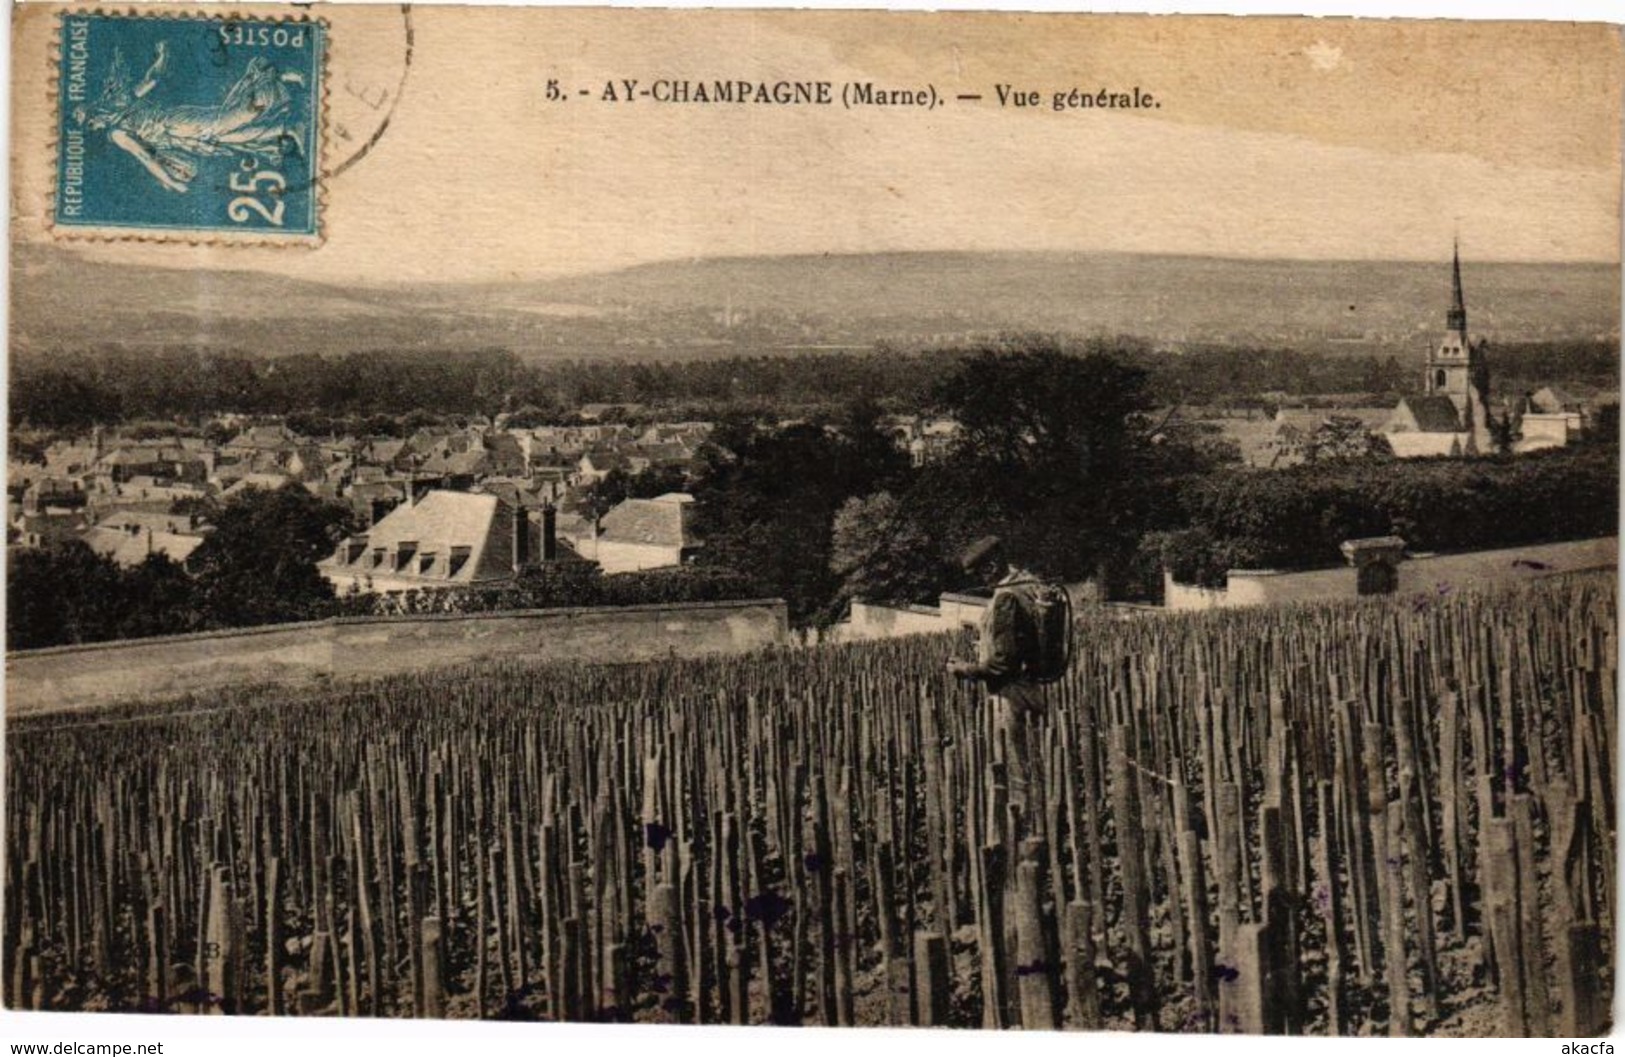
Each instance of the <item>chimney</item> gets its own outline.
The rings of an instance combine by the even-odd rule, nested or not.
[[[519,572],[531,562],[530,545],[529,520],[527,512],[522,505],[517,505],[513,508],[512,521],[513,555],[513,572]]]
[[[541,513],[541,561],[546,562],[557,562],[556,511],[555,507],[550,500],[542,506]]]

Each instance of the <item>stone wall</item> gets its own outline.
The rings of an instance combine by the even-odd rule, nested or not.
[[[1607,538],[1447,555],[1418,556],[1399,563],[1396,594],[1407,596],[1446,593],[1475,586],[1601,568],[1618,567],[1618,538]],[[1280,572],[1265,570],[1230,570],[1225,589],[1213,590],[1178,584],[1165,574],[1165,608],[1179,610],[1191,610],[1325,600],[1357,597],[1357,572],[1352,566],[1301,572]]]
[[[787,641],[787,609],[780,599],[662,605],[540,610],[489,614],[356,618],[8,653],[6,659],[6,709],[11,716],[86,707],[243,685],[273,683],[293,685],[321,680],[373,677],[494,659],[629,661],[743,651]]]

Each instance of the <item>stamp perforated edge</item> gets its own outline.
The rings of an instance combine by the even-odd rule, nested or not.
[[[196,9],[150,10],[99,7],[60,9],[53,20],[51,45],[48,51],[50,132],[45,151],[48,173],[44,225],[55,242],[136,242],[206,246],[259,247],[278,249],[313,249],[325,244],[327,236],[327,187],[330,146],[329,118],[331,27],[327,19],[306,14],[271,15],[233,11],[207,11]],[[319,57],[320,77],[316,173],[312,199],[315,221],[314,233],[283,233],[261,230],[240,232],[121,228],[109,226],[58,225],[56,219],[61,119],[61,71],[64,23],[70,18],[84,16],[162,20],[201,20],[320,25],[322,44]]]

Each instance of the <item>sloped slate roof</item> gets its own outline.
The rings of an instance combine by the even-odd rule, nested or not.
[[[367,441],[366,459],[376,463],[387,463],[392,461],[400,454],[407,444],[405,440],[394,438],[379,438]]]
[[[556,517],[555,526],[556,537],[576,541],[595,538],[593,522],[580,514],[559,512]]]
[[[609,511],[602,519],[600,540],[622,543],[679,548],[692,546],[696,543],[691,530],[692,497],[679,493],[669,493],[653,499],[629,499]]]
[[[292,481],[292,477],[284,473],[264,472],[252,472],[239,477],[234,484],[224,490],[223,496],[234,496],[246,490],[253,488],[276,490]]]
[[[488,461],[488,455],[482,448],[436,454],[425,460],[421,468],[424,473],[460,475],[477,475],[485,471]]]
[[[1532,394],[1531,403],[1539,413],[1556,413],[1579,410],[1582,405],[1580,401],[1566,391],[1556,386],[1547,386]]]
[[[545,500],[542,489],[525,480],[502,477],[487,477],[473,487],[475,491],[497,496],[505,502],[516,507],[538,507],[543,505]]]
[[[1463,431],[1460,417],[1454,404],[1447,395],[1413,395],[1402,398],[1401,403],[1409,409],[1417,424],[1417,429],[1422,432],[1455,433]]]
[[[25,533],[37,533],[42,535],[63,537],[68,536],[78,536],[86,530],[88,520],[83,512],[66,514],[42,513],[44,514],[25,513],[20,516],[21,530]]]
[[[399,481],[381,480],[358,482],[350,487],[350,497],[364,501],[370,501],[374,499],[404,499],[405,484]]]
[[[129,532],[132,528],[157,532],[201,535],[199,527],[193,525],[188,515],[126,510],[113,513],[96,522],[95,529]]]
[[[232,448],[255,448],[276,449],[291,446],[296,435],[282,425],[253,426],[232,439],[226,446]]]
[[[583,462],[590,463],[594,470],[606,472],[613,469],[627,469],[630,465],[629,456],[617,451],[592,450],[585,453],[582,458]]]
[[[418,553],[447,554],[452,547],[470,547],[470,557],[455,574],[445,579],[455,583],[505,578],[512,572],[512,508],[490,495],[433,490],[413,505],[400,505],[371,527],[367,534],[367,551],[382,548],[392,555],[403,541],[416,543]]]
[[[644,443],[633,448],[630,454],[641,456],[657,464],[672,464],[684,462],[693,458],[695,452],[688,446],[680,442],[671,441],[655,443]]]
[[[122,567],[133,567],[142,563],[150,553],[161,553],[178,563],[183,563],[204,541],[202,536],[157,531],[132,533],[114,529],[97,527],[89,530],[81,537],[92,550],[109,558]]]
[[[48,447],[45,454],[46,464],[52,468],[73,466],[88,467],[97,462],[98,454],[94,445],[84,444],[79,445],[60,443]]]
[[[101,458],[101,464],[109,466],[120,465],[147,465],[163,461],[159,448],[148,446],[127,446],[118,448]]]

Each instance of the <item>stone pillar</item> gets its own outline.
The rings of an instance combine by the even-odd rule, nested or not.
[[[1340,547],[1347,561],[1356,571],[1357,594],[1361,596],[1394,593],[1398,584],[1398,563],[1404,559],[1406,542],[1396,535],[1344,541]]]

